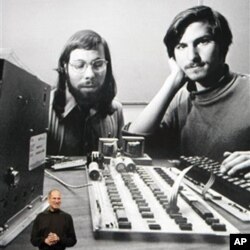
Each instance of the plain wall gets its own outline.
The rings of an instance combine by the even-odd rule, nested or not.
[[[27,70],[36,75],[44,81],[52,85],[56,85],[57,73],[52,69],[56,68],[59,55],[66,41],[76,31],[82,29],[93,29],[102,35],[107,41],[110,47],[115,77],[118,85],[118,99],[123,102],[148,102],[154,95],[160,87],[169,73],[166,50],[162,41],[168,26],[175,15],[180,11],[200,3],[213,7],[225,15],[230,23],[234,36],[234,42],[229,51],[228,62],[233,70],[245,73],[250,73],[249,66],[249,46],[250,42],[249,35],[249,0],[206,0],[202,1],[192,0],[1,0],[1,17],[0,46],[6,48],[15,53],[15,60],[24,66]]]

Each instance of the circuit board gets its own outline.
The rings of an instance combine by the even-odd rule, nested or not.
[[[145,237],[156,237],[163,238],[168,235],[181,236],[211,236],[220,237],[239,232],[236,228],[217,212],[204,200],[184,183],[181,184],[178,190],[177,201],[176,206],[173,207],[169,201],[175,180],[180,172],[177,168],[170,168],[155,166],[148,166],[138,165],[129,171],[122,169],[117,169],[113,164],[107,164],[104,168],[100,170],[100,175],[98,179],[94,180],[89,177],[88,171],[86,171],[90,185],[88,188],[94,236],[99,237],[113,237],[117,235],[131,236],[136,234]]]

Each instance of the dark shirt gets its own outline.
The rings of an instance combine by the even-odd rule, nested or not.
[[[223,154],[226,151],[232,152],[239,151],[248,151],[250,146],[250,80],[249,76],[239,74],[228,71],[224,78],[209,89],[201,91],[195,91],[193,82],[185,85],[180,89],[171,102],[159,127],[152,134],[142,135],[146,137],[146,152],[153,157],[164,157],[175,158],[181,155],[190,156],[206,156],[220,162],[224,159]],[[124,135],[131,135],[128,130],[129,124],[124,129]]]
[[[75,245],[77,241],[76,238],[73,222],[71,215],[60,210],[53,212],[47,209],[47,211],[40,213],[36,218],[33,225],[31,236],[31,243],[35,246],[39,247],[40,250],[63,250],[67,247],[70,247]],[[47,237],[50,232],[57,234],[60,239],[59,242],[51,246],[47,245],[44,241]]]
[[[70,156],[85,155],[94,150],[98,150],[98,146],[99,138],[117,138],[121,140],[121,133],[124,122],[122,106],[119,102],[113,100],[110,113],[104,116],[103,116],[96,111],[92,110],[85,112],[77,106],[71,107],[60,119],[56,114],[52,107],[50,111],[50,120],[48,137],[47,150],[47,155],[65,155]]]

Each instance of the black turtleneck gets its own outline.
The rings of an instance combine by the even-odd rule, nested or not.
[[[57,210],[53,211],[47,210],[38,215],[34,221],[31,235],[31,243],[35,246],[39,247],[40,250],[63,250],[67,247],[72,246],[76,244],[76,237],[73,222],[71,215],[61,210]],[[59,236],[59,242],[52,246],[48,246],[44,241],[47,237],[50,232],[55,233]]]

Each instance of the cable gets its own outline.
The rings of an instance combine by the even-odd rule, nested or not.
[[[194,167],[194,165],[192,165],[182,170],[181,172],[175,180],[175,181],[172,187],[169,198],[169,205],[171,208],[175,208],[177,205],[177,201],[179,188],[182,180],[185,175],[188,171]]]
[[[196,167],[196,165],[189,165],[191,166],[187,167],[181,171],[181,172],[175,180],[175,181],[172,187],[169,198],[169,204],[171,208],[175,208],[177,205],[178,192],[180,187],[181,182],[183,178],[187,173],[189,171],[194,167]],[[215,176],[211,171],[210,176],[210,178],[209,179],[205,185],[202,191],[202,196],[205,197],[206,192],[209,190],[214,183],[215,181]]]
[[[70,188],[74,188],[74,189],[87,187],[91,185],[93,185],[89,183],[77,186],[68,184],[64,182],[64,181],[52,174],[47,170],[45,170],[45,174],[49,175],[51,177],[63,185]]]
[[[206,193],[211,187],[214,183],[216,178],[215,177],[215,176],[211,171],[210,176],[210,177],[208,181],[205,185],[202,191],[202,196],[205,197]]]

